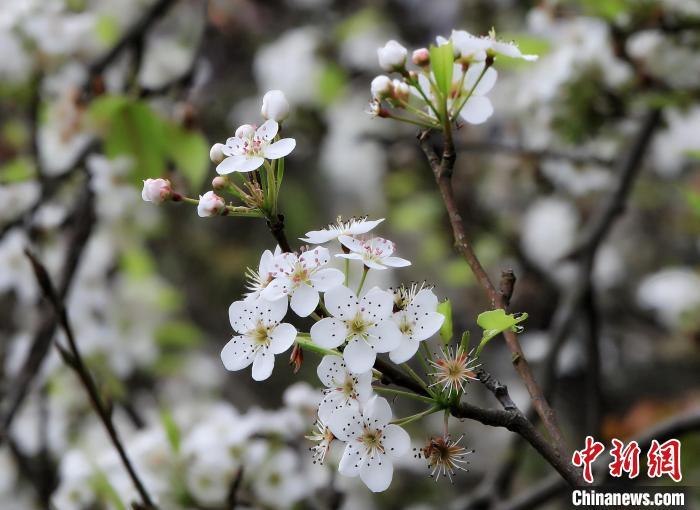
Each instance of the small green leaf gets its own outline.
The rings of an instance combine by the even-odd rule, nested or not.
[[[442,97],[442,101],[446,100],[450,93],[452,84],[454,57],[454,51],[452,41],[440,46],[430,46],[430,62],[438,90]]]
[[[468,354],[470,346],[470,333],[469,331],[465,331],[462,336],[461,341],[459,347],[459,352],[463,353],[464,354]]]
[[[18,157],[0,166],[0,184],[7,184],[24,181],[35,177],[36,169],[31,159],[23,157]]]
[[[440,335],[444,343],[446,344],[450,342],[452,338],[453,334],[452,305],[450,300],[446,300],[438,304],[437,312],[444,315],[445,319],[440,329]]]
[[[526,313],[518,314],[506,314],[505,310],[500,309],[487,311],[480,314],[477,319],[477,323],[483,330],[483,335],[476,352],[477,358],[485,346],[490,340],[499,334],[509,329],[517,333],[522,332],[523,328],[518,325],[529,317]]]
[[[161,422],[165,430],[169,442],[174,452],[178,454],[180,447],[181,436],[179,428],[172,415],[165,407],[160,413]]]
[[[210,164],[209,155],[209,148],[206,140],[200,132],[188,130],[179,126],[171,125],[168,130],[168,142],[166,146],[167,155],[171,158],[177,168],[188,180],[192,188],[199,189],[206,175]]]
[[[118,493],[114,487],[113,487],[105,473],[95,466],[95,470],[89,481],[89,482],[99,499],[110,503],[116,510],[127,510]]]
[[[319,77],[318,87],[319,97],[324,106],[330,104],[342,94],[348,81],[344,71],[341,67],[333,63],[328,63],[323,69]]]

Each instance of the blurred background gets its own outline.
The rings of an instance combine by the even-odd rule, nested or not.
[[[452,434],[474,450],[469,471],[435,484],[422,460],[407,458],[387,492],[372,496],[359,481],[335,476],[335,450],[325,466],[312,465],[307,439],[320,391],[313,361],[294,374],[282,355],[270,381],[255,384],[247,371],[228,373],[218,355],[232,334],[226,310],[244,291],[244,268],[257,266],[261,251],[275,247],[263,220],[221,217],[200,219],[192,207],[170,203],[157,208],[140,200],[142,179],[168,176],[177,190],[192,197],[211,189],[210,145],[225,141],[241,123],[260,123],[261,96],[269,89],[282,89],[293,107],[284,132],[298,141],[287,163],[281,203],[290,240],[334,222],[338,215],[387,218],[377,233],[396,241],[398,253],[414,264],[374,282],[388,285],[425,280],[453,302],[455,330],[480,334],[475,317],[490,305],[453,245],[446,214],[411,127],[367,115],[370,79],[380,73],[375,50],[393,37],[412,50],[458,28],[484,35],[494,26],[500,38],[517,40],[523,52],[541,55],[535,64],[498,59],[499,80],[491,96],[496,114],[482,126],[463,126],[458,132],[454,184],[469,236],[493,279],[510,267],[518,278],[510,309],[530,314],[520,341],[556,411],[570,445],[579,448],[587,434],[601,440],[641,438],[653,425],[700,407],[700,238],[700,4],[695,0],[426,1],[242,0],[2,0],[0,13],[0,508],[125,509],[137,497],[74,374],[61,361],[51,339],[63,339],[41,295],[22,249],[33,246],[64,294],[79,345],[109,402],[130,454],[163,509],[284,508],[486,508],[524,494],[553,475],[550,467],[506,431],[467,421],[451,424]],[[493,341],[484,361],[525,411],[529,401],[502,342]],[[618,191],[626,197],[609,233],[582,257],[576,244]],[[700,483],[700,435],[683,435],[683,484]],[[441,430],[439,415],[410,428],[415,447]],[[473,383],[465,397],[490,408],[498,404],[484,389]],[[568,509],[566,493],[528,506]],[[637,155],[629,182],[620,186],[632,154]],[[416,409],[397,401],[395,408],[408,414]]]

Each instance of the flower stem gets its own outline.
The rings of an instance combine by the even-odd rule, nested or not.
[[[341,356],[340,352],[336,350],[328,349],[322,347],[316,344],[305,334],[302,333],[297,335],[295,342],[299,345],[304,349],[314,352],[320,355],[330,355]]]
[[[348,286],[349,278],[349,273],[350,263],[349,259],[345,259],[344,265],[345,275],[344,285],[347,287]]]
[[[401,366],[410,376],[424,388],[428,391],[429,391],[427,387],[425,382],[420,377],[407,363],[402,363]]]
[[[364,285],[369,269],[367,266],[363,266],[363,271],[362,275],[356,294],[359,297],[360,294]]]
[[[424,417],[439,411],[441,410],[441,406],[433,406],[428,409],[419,413],[404,418],[393,420],[390,423],[403,426],[407,425],[407,424],[418,420]]]
[[[435,400],[431,398],[416,394],[411,392],[399,390],[393,388],[389,388],[376,386],[375,385],[374,390],[380,393],[390,394],[395,395],[402,396],[413,399],[432,404],[434,404]]]

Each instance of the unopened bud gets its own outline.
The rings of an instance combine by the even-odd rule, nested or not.
[[[389,96],[392,91],[392,83],[390,78],[384,75],[381,75],[374,78],[371,83],[371,93],[373,98],[378,99],[382,99]]]
[[[271,90],[264,94],[261,112],[263,117],[266,119],[271,119],[280,122],[287,118],[290,108],[289,104],[283,92],[279,90]]]
[[[143,181],[144,183],[142,193],[142,198],[144,201],[151,202],[155,204],[160,204],[170,199],[172,194],[172,190],[170,180],[160,178],[158,179],[147,179]]]
[[[220,215],[225,209],[225,203],[224,199],[217,195],[212,191],[207,191],[204,195],[200,195],[197,210],[199,217],[205,217]]]
[[[224,145],[220,143],[216,143],[211,147],[210,152],[210,159],[213,163],[218,165],[220,163],[227,157],[223,152]]]
[[[430,61],[430,54],[428,48],[421,48],[415,50],[412,55],[412,61],[415,65],[423,67],[429,65]]]
[[[256,128],[249,124],[244,124],[237,128],[235,135],[238,138],[250,138],[255,134]]]
[[[377,50],[379,64],[381,68],[387,71],[401,71],[405,66],[407,55],[407,49],[394,40],[390,40],[385,45],[385,46]]]
[[[221,191],[225,190],[228,186],[229,184],[229,180],[227,176],[216,176],[212,181],[212,187],[214,191]]]

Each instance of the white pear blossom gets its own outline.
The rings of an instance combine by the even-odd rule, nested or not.
[[[263,290],[272,282],[278,271],[276,265],[276,261],[282,253],[281,249],[278,245],[273,252],[269,250],[264,251],[260,259],[258,270],[247,269],[246,273],[247,279],[247,287],[248,291],[245,300],[249,301],[258,299]]]
[[[324,396],[318,408],[318,416],[323,423],[327,422],[331,414],[339,409],[348,408],[359,409],[360,404],[368,400],[372,394],[372,372],[368,371],[360,374],[354,374],[349,372],[342,357],[334,355],[325,355],[316,369],[320,380],[327,388],[324,392]]]
[[[208,191],[203,195],[199,195],[199,202],[197,208],[198,215],[201,217],[206,217],[215,216],[221,214],[224,210],[226,206],[224,199],[216,194],[212,191]]]
[[[224,347],[221,353],[221,358],[226,369],[232,371],[240,370],[247,367],[252,363],[252,376],[254,380],[259,381],[267,379],[271,375],[274,365],[274,355],[283,353],[293,345],[297,332],[291,324],[281,322],[287,311],[287,300],[281,300],[270,302],[263,299],[253,301],[236,301],[229,307],[229,316],[232,327],[237,334]]]
[[[405,267],[411,265],[411,262],[403,258],[392,256],[395,249],[395,243],[380,237],[377,237],[366,240],[362,240],[342,234],[339,239],[343,246],[349,249],[352,252],[335,255],[338,257],[350,259],[361,260],[365,266],[371,269],[382,270],[392,267]]]
[[[264,94],[261,112],[262,116],[266,119],[271,119],[277,122],[281,122],[286,119],[289,114],[290,108],[289,104],[283,92],[279,90],[271,90]]]
[[[379,224],[384,221],[384,218],[376,220],[369,220],[365,217],[360,218],[354,218],[344,223],[339,217],[336,223],[329,225],[326,229],[315,231],[306,232],[306,238],[299,238],[304,242],[312,244],[322,244],[337,238],[342,235],[347,236],[355,236],[367,233],[373,229]]]
[[[222,150],[227,157],[217,166],[216,171],[222,175],[234,172],[250,172],[262,166],[266,158],[271,160],[285,157],[292,152],[297,142],[292,138],[286,138],[273,142],[279,130],[279,125],[275,120],[269,119],[253,132],[252,126],[246,125],[240,127],[237,131],[235,136],[228,139]]]
[[[320,246],[300,254],[292,253],[284,253],[275,258],[274,262],[275,272],[273,279],[260,294],[263,298],[271,301],[278,300],[286,296],[290,296],[290,305],[293,311],[302,318],[311,314],[319,304],[319,292],[325,292],[342,283],[344,279],[343,272],[333,268],[321,268],[330,262],[330,255],[328,249]]]
[[[172,193],[171,184],[169,180],[160,178],[156,179],[150,179],[150,178],[143,181],[142,198],[144,201],[151,202],[155,204],[160,204],[169,199]]]
[[[402,334],[399,346],[394,350],[390,352],[390,360],[397,364],[406,362],[414,356],[418,349],[420,342],[429,338],[439,331],[445,319],[444,315],[437,313],[438,299],[430,288],[419,288],[414,285],[408,289],[401,289],[397,291],[399,300],[402,304],[398,311],[394,313],[392,319],[397,325]]]
[[[405,66],[407,55],[407,49],[395,40],[390,40],[385,45],[385,46],[377,50],[379,64],[381,68],[387,71],[394,71],[399,70]]]
[[[497,71],[492,67],[486,67],[486,62],[478,62],[469,66],[465,74],[461,64],[454,64],[452,88],[457,92],[447,100],[448,110],[452,110],[455,105],[461,106],[460,115],[461,119],[467,123],[476,125],[485,122],[493,113],[493,106],[487,95],[495,85],[498,77]],[[418,77],[419,85],[431,102],[435,102],[430,81],[434,79],[431,72],[431,78],[422,73]],[[423,96],[412,86],[411,93],[419,99]],[[428,109],[428,113],[432,115],[432,111]],[[461,105],[466,97],[466,102]]]
[[[390,320],[393,309],[393,296],[388,292],[375,287],[371,289],[360,299],[347,287],[340,285],[327,292],[324,297],[326,308],[332,316],[324,318],[313,325],[310,331],[312,341],[325,348],[335,348],[347,342],[343,354],[345,363],[351,373],[359,374],[369,371],[374,364],[377,354],[391,351],[397,348],[400,342],[401,334],[396,324]]]
[[[380,492],[389,488],[393,475],[393,461],[406,453],[410,447],[410,437],[399,425],[390,424],[392,412],[387,400],[381,397],[375,396],[365,405],[362,414],[356,409],[344,408],[333,414],[329,421],[328,426],[337,438],[347,443],[339,465],[339,472],[346,476],[359,476],[371,491]]]

